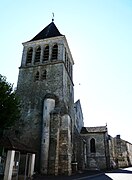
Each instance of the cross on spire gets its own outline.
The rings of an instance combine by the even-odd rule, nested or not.
[[[52,13],[52,22],[54,22],[54,13]]]

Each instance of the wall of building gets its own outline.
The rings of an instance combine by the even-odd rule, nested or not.
[[[52,174],[62,173],[66,174],[71,173],[71,160],[72,148],[71,142],[73,138],[74,128],[74,93],[72,75],[73,61],[65,36],[55,37],[42,40],[34,41],[23,43],[24,46],[21,65],[19,70],[19,74],[17,86],[17,95],[19,96],[21,103],[21,117],[13,128],[13,129],[9,134],[24,143],[37,152],[36,161],[36,166],[38,171],[41,166],[41,172],[45,174],[47,173]],[[56,42],[58,46],[58,54],[57,59],[51,61],[52,47]],[[42,61],[44,45],[49,45],[49,59],[46,61]],[[39,62],[35,63],[35,49],[37,46],[41,46],[41,54]],[[33,47],[33,54],[31,63],[26,63],[27,53],[29,47]],[[44,105],[44,101],[48,98],[56,102],[55,103],[52,109],[49,109],[48,116],[46,113],[50,104]],[[68,124],[65,131],[61,130],[64,115],[67,115],[71,118],[65,119]],[[61,152],[59,149],[64,149],[63,146],[65,143],[63,138],[61,138],[64,134],[68,141],[66,145],[67,148],[65,156],[62,150]],[[51,116],[52,110],[57,112],[56,116]],[[46,77],[44,80],[42,77],[44,71],[46,71]],[[36,80],[36,73],[39,72],[39,76]],[[64,168],[64,161],[67,165]],[[58,122],[55,124],[52,122],[54,121]],[[54,154],[54,148],[57,151]]]
[[[87,156],[88,168],[93,169],[97,168],[100,169],[105,169],[107,167],[106,164],[106,156],[104,140],[104,133],[89,133],[91,134],[83,135],[83,137],[86,141],[87,149]],[[90,152],[90,141],[93,137],[95,139],[95,143],[96,151],[95,153]]]
[[[86,146],[87,164],[87,168],[94,169],[108,169],[110,165],[109,147],[108,142],[108,134],[106,125],[101,127],[89,127],[87,128],[83,127],[81,131],[81,135],[82,137],[86,142]],[[94,152],[91,147],[91,143],[92,139],[95,143]]]
[[[132,150],[131,152],[132,146],[129,142],[127,142],[119,137],[121,136],[119,135],[117,135],[114,139],[115,157],[115,161],[117,165],[118,168],[127,167],[131,165],[132,165],[131,162]]]
[[[128,157],[127,158],[128,160],[128,166],[132,166],[132,144],[128,142],[126,142],[127,150],[128,155],[127,153]]]
[[[79,100],[74,103],[74,107],[75,121],[75,126],[79,133],[80,133],[81,130],[84,125],[83,116],[81,105],[80,100]]]
[[[111,164],[113,160],[114,163],[114,168],[119,168],[128,167],[132,165],[132,144],[122,139],[121,139],[120,135],[118,135],[114,138],[110,136],[109,141],[110,154]]]

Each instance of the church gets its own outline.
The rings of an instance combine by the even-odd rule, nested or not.
[[[84,127],[83,116],[80,100],[74,102],[74,92],[73,71],[74,61],[65,35],[61,34],[53,21],[49,24],[45,28],[29,41],[23,43],[23,48],[21,64],[19,68],[19,73],[17,87],[17,94],[20,99],[21,105],[21,117],[7,134],[7,136],[11,139],[25,145],[27,148],[32,150],[35,155],[35,171],[41,174],[58,175],[70,175],[80,170],[81,171],[88,169],[111,169],[111,162],[115,162],[119,153],[117,150],[117,141],[108,134],[107,126],[93,127]],[[126,147],[122,156],[125,157],[124,164],[119,165],[122,167],[132,165],[132,147],[131,143],[124,141],[120,139],[120,147],[123,141],[123,148],[119,149],[121,150]],[[19,158],[18,163],[22,163],[23,158]],[[21,148],[16,148],[17,152]],[[10,149],[5,147],[6,150]],[[22,164],[20,169],[22,169]]]
[[[74,62],[65,36],[60,33],[53,21],[32,39],[24,43],[23,44],[23,51],[21,65],[19,69],[19,73],[17,87],[17,94],[21,102],[21,117],[16,124],[13,136],[30,147],[36,152],[36,169],[42,174],[64,174],[71,175],[72,171],[72,162],[76,163],[78,157],[79,157],[77,153],[82,154],[82,161],[84,152],[83,146],[81,138],[79,133],[83,125],[83,120],[80,101],[74,102],[73,68]],[[79,139],[79,142],[73,143]],[[79,163],[85,163],[85,160]]]

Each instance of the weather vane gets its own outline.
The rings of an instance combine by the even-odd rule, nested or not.
[[[54,20],[54,13],[52,13],[52,23]]]

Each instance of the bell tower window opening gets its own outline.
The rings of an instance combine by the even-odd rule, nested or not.
[[[39,79],[39,73],[38,70],[35,76],[35,81],[38,81]]]
[[[93,137],[90,141],[90,152],[92,153],[96,153],[95,140]]]
[[[41,79],[44,80],[47,78],[47,71],[45,69],[44,72],[42,74]]]
[[[69,59],[67,54],[66,59],[66,67],[68,71],[69,62]]]
[[[73,73],[72,68],[72,64],[70,70],[71,79],[73,75],[72,76]]]
[[[32,61],[33,49],[34,48],[29,48],[27,52],[27,55],[26,64],[33,62]]]
[[[41,49],[40,45],[39,47],[36,48],[35,57],[35,63],[40,61]]]
[[[49,59],[49,45],[48,45],[44,48],[43,61],[48,61]]]
[[[66,47],[65,50],[65,62],[67,57]]]
[[[71,63],[69,63],[69,72],[71,78]]]
[[[70,63],[68,58],[68,65],[67,69],[68,67],[68,71],[70,74]]]
[[[52,55],[51,59],[54,60],[56,60],[58,57],[58,45],[56,43],[52,48]]]

